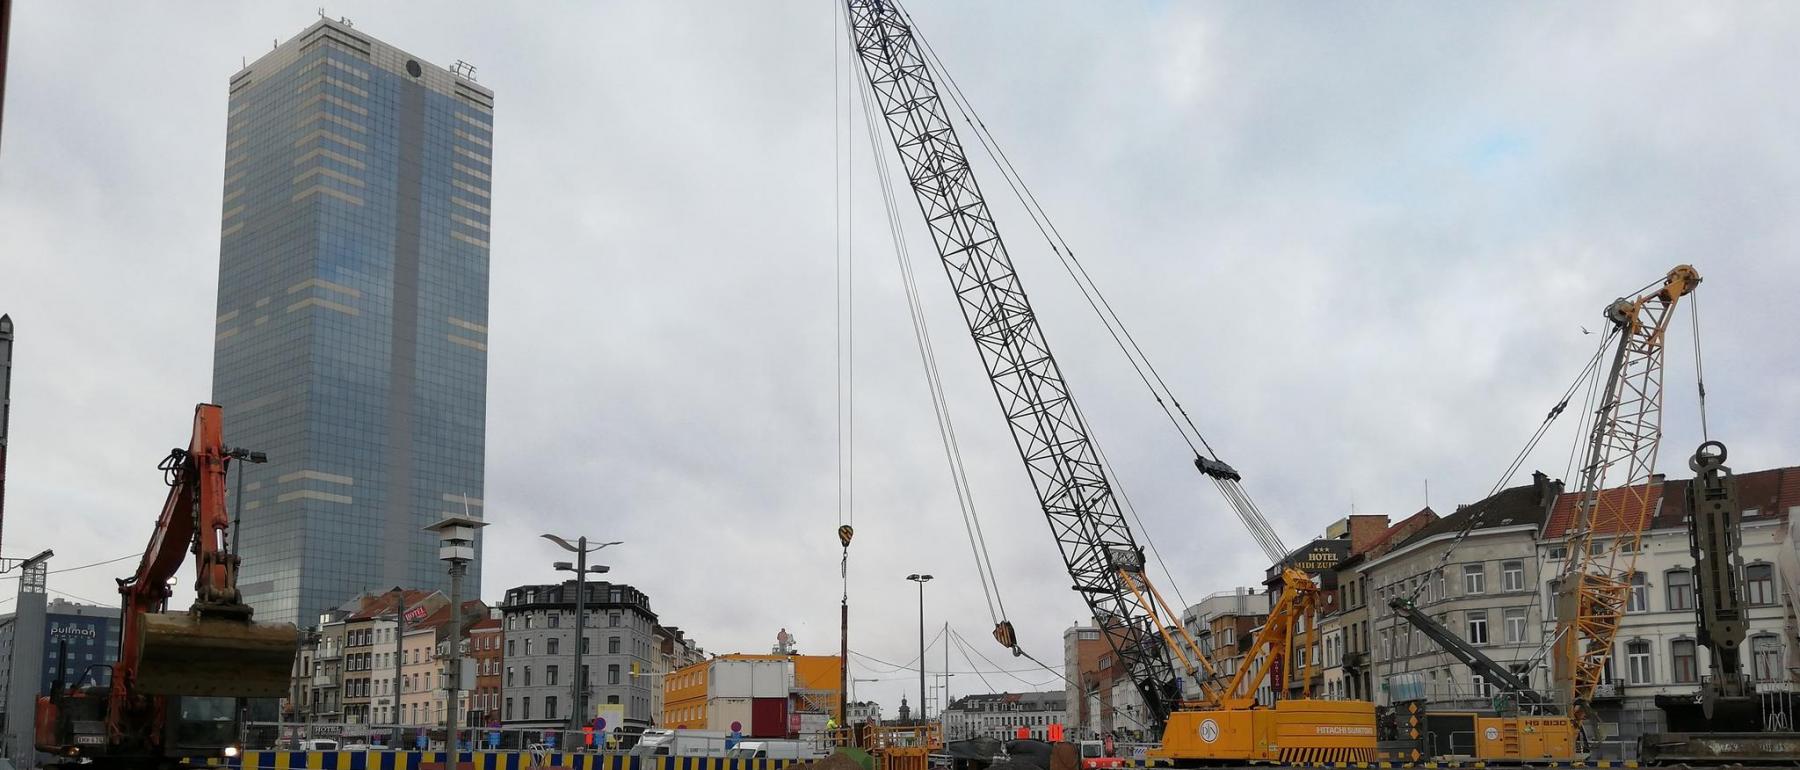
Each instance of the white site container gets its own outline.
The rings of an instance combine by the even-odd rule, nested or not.
[[[714,660],[711,665],[707,694],[709,700],[723,698],[753,698],[753,661],[731,660]]]
[[[768,661],[752,661],[752,687],[751,698],[786,698],[792,689],[794,678],[794,666],[789,660],[770,660]]]
[[[707,729],[718,731],[729,731],[733,722],[739,723],[742,731],[747,733],[751,730],[753,711],[752,698],[718,698],[709,700],[707,707]]]

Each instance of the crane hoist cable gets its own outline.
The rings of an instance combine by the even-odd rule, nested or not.
[[[1289,553],[1264,514],[1241,486],[1241,475],[1228,464],[1222,461],[1100,288],[1010,160],[973,105],[906,9],[895,6],[899,14],[906,20],[925,54],[927,67],[944,80],[948,97],[998,170],[1044,240],[1085,299],[1167,419],[1195,455],[1195,467],[1213,480],[1221,493],[1271,562],[1281,562]],[[1155,552],[1154,540],[1147,531],[1143,534]]]
[[[1490,499],[1506,485],[1523,465],[1558,418],[1566,409],[1573,395],[1580,390],[1583,384],[1596,379],[1596,374],[1607,350],[1618,333],[1616,327],[1604,335],[1596,351],[1565,390],[1556,404],[1552,407],[1483,498]],[[1428,585],[1431,579],[1441,573],[1458,547],[1482,522],[1493,505],[1482,505],[1472,510],[1454,538],[1447,544],[1436,564],[1426,574],[1426,578],[1410,590],[1407,600],[1415,602]]]
[[[1704,442],[1710,440],[1707,417],[1706,390],[1704,380],[1701,350],[1701,339],[1698,300],[1698,295],[1690,295],[1689,301],[1698,403],[1698,408]]]
[[[956,499],[991,619],[997,628],[1008,627],[1004,606],[974,499],[949,405],[943,389],[941,375],[913,268],[913,261],[901,222],[898,203],[893,192],[892,175],[886,155],[876,151],[874,165],[896,261],[901,274],[911,326],[933,408],[935,419]],[[872,113],[873,106],[866,90],[859,89],[861,109],[872,148],[880,148],[879,121]]]

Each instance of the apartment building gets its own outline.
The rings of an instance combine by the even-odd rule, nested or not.
[[[947,741],[984,737],[1005,741],[1015,739],[1022,729],[1034,740],[1048,740],[1051,724],[1066,724],[1066,691],[1052,691],[969,695],[955,699],[942,715],[944,734]]]
[[[475,664],[475,678],[470,698],[469,710],[470,724],[484,726],[499,722],[502,692],[503,643],[504,639],[502,620],[492,615],[469,626],[468,643],[469,653]]]
[[[1613,652],[1594,702],[1604,735],[1622,746],[1634,743],[1640,733],[1661,731],[1664,719],[1653,703],[1656,695],[1690,695],[1710,672],[1710,652],[1695,636],[1696,579],[1689,538],[1690,512],[1686,497],[1689,480],[1658,477],[1652,479],[1656,504],[1636,555],[1633,582]],[[1740,657],[1744,671],[1763,689],[1789,690],[1796,681],[1792,566],[1794,551],[1791,523],[1800,515],[1800,466],[1739,473],[1741,584],[1748,626]],[[1542,631],[1554,633],[1556,577],[1567,564],[1569,553],[1565,539],[1576,518],[1579,494],[1563,494],[1535,542],[1541,577],[1533,585],[1540,594],[1535,601],[1547,609]],[[1604,495],[1624,494],[1615,488]],[[1591,547],[1607,548],[1603,541]]]
[[[1212,594],[1182,612],[1182,625],[1212,663],[1217,676],[1206,679],[1215,686],[1223,688],[1237,672],[1243,653],[1253,638],[1254,632],[1267,619],[1268,599],[1250,587],[1240,587]],[[1199,698],[1203,690],[1203,680],[1190,677],[1183,677],[1183,696],[1189,698]]]
[[[665,714],[667,679],[671,673],[696,664],[706,659],[705,653],[695,640],[686,637],[685,632],[679,628],[657,624],[652,629],[655,651],[650,673],[651,679],[651,714],[660,717]]]
[[[1423,527],[1386,554],[1369,560],[1361,567],[1373,632],[1372,681],[1382,682],[1397,675],[1421,676],[1429,699],[1440,707],[1489,708],[1495,686],[1474,673],[1392,612],[1389,602],[1398,598],[1410,598],[1419,609],[1528,681],[1536,688],[1547,686],[1547,673],[1532,662],[1543,645],[1543,607],[1538,590],[1541,566],[1537,557],[1537,534],[1561,493],[1561,483],[1535,472],[1531,484],[1508,488]],[[1378,704],[1388,705],[1388,687],[1370,693]]]
[[[583,601],[585,617],[578,624],[575,614],[576,582],[572,580],[557,584],[524,585],[507,590],[501,609],[504,638],[501,720],[510,728],[558,728],[567,724],[572,708],[589,715],[601,704],[620,706],[625,726],[636,731],[655,723],[650,690],[661,683],[648,676],[655,653],[654,629],[657,619],[646,594],[626,584],[585,581]],[[571,704],[576,675],[585,680],[584,705]],[[583,646],[582,672],[572,671],[575,643]]]
[[[1367,578],[1362,570],[1368,559],[1381,557],[1440,517],[1428,507],[1387,528],[1360,546],[1353,544],[1353,553],[1335,568],[1336,597],[1320,622],[1322,681],[1322,688],[1315,698],[1369,700],[1374,689],[1371,649],[1371,622]]]

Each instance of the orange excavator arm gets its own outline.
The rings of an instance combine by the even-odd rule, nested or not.
[[[292,624],[256,624],[236,585],[238,557],[227,548],[230,520],[225,501],[227,454],[222,442],[222,410],[218,405],[200,404],[195,409],[191,438],[185,450],[177,448],[159,465],[169,489],[148,545],[133,576],[118,581],[122,599],[120,651],[107,699],[105,722],[110,744],[133,751],[156,751],[161,744],[170,696],[273,697],[284,694],[298,640]],[[167,612],[171,580],[191,554],[195,567],[195,600],[185,612]],[[40,734],[40,744],[65,744],[55,733],[55,703],[40,705],[40,730],[51,729],[50,734]]]

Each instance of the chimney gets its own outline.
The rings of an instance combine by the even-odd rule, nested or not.
[[[1534,496],[1538,505],[1548,512],[1553,508],[1556,500],[1561,494],[1563,490],[1563,482],[1559,480],[1553,480],[1541,471],[1533,471],[1533,478]]]

